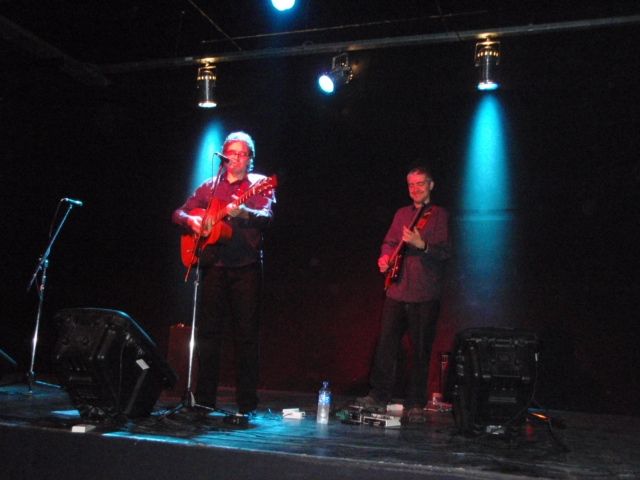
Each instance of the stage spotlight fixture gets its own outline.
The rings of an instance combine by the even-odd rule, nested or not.
[[[272,0],[272,4],[277,10],[282,11],[288,10],[292,8],[295,4],[295,0]]]
[[[217,106],[215,94],[216,74],[216,65],[206,65],[198,69],[197,84],[199,91],[199,107],[206,108],[212,108]]]
[[[475,66],[479,68],[480,76],[478,86],[478,90],[495,90],[499,86],[495,79],[496,69],[500,61],[500,42],[488,38],[483,42],[476,43],[475,54]]]
[[[331,71],[323,74],[317,80],[322,91],[328,94],[333,93],[335,89],[341,85],[348,83],[353,77],[353,72],[351,67],[349,64],[348,54],[345,53],[332,58],[332,66]]]

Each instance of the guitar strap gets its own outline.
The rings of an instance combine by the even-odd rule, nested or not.
[[[252,182],[245,176],[240,182],[240,184],[238,188],[234,194],[237,198],[244,194],[247,189],[252,185]],[[211,189],[213,194],[217,186],[217,183],[214,182]]]
[[[239,186],[234,195],[237,199],[238,198],[244,194],[247,189],[251,186],[251,182],[245,177],[241,182]]]

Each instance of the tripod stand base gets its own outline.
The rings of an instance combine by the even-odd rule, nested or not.
[[[231,412],[215,407],[197,404],[193,392],[188,390],[184,395],[181,403],[168,409],[157,418],[162,419],[170,415],[178,412],[184,409],[200,414],[208,415],[214,413],[218,413],[224,415],[223,422],[228,425],[243,426],[248,425],[250,419],[254,416]]]
[[[59,385],[35,380],[35,372],[30,372],[26,374],[27,385],[28,387],[28,395],[33,395],[33,391],[35,386],[41,386],[53,388],[63,388]]]

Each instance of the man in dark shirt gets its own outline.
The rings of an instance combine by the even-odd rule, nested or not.
[[[242,131],[229,134],[223,145],[223,155],[229,160],[217,186],[215,179],[210,179],[198,188],[185,204],[174,212],[172,221],[194,235],[201,233],[204,211],[213,203],[204,218],[210,218],[209,211],[228,208],[227,216],[222,221],[231,228],[231,237],[220,234],[220,240],[204,247],[200,255],[202,271],[201,292],[201,306],[198,317],[198,350],[200,358],[200,374],[197,382],[196,403],[215,408],[220,372],[221,350],[226,317],[230,320],[235,347],[237,383],[236,398],[240,414],[254,415],[259,401],[257,393],[259,369],[259,335],[261,276],[260,268],[262,235],[272,216],[272,204],[275,200],[272,189],[248,197],[244,203],[233,202],[246,193],[259,182],[265,180],[264,176],[250,173],[255,155],[255,146],[251,137]],[[207,235],[206,221],[203,235]]]
[[[435,339],[443,282],[444,264],[451,254],[448,231],[448,212],[443,208],[431,204],[431,192],[435,184],[428,169],[421,167],[410,171],[407,177],[408,189],[414,204],[398,209],[382,245],[378,265],[381,272],[387,274],[386,297],[381,318],[381,327],[370,381],[371,389],[368,396],[356,399],[357,405],[379,413],[385,413],[392,396],[396,378],[396,363],[403,336],[408,330],[412,348],[411,368],[406,388],[406,395],[404,405],[406,415],[411,422],[425,421],[424,408],[432,345]],[[395,261],[398,257],[403,261],[400,266]]]

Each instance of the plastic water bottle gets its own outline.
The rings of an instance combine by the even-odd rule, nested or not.
[[[317,423],[322,424],[328,424],[331,400],[331,392],[328,387],[328,382],[323,382],[323,387],[319,392],[317,414]]]

